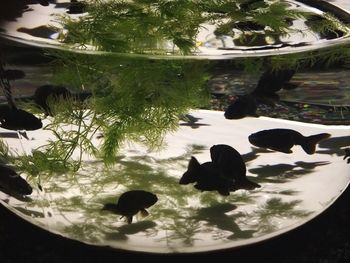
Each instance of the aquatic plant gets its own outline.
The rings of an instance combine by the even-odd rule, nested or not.
[[[84,100],[71,99],[49,100],[54,115],[44,129],[51,131],[56,138],[27,155],[15,157],[18,169],[36,175],[43,171],[63,172],[69,170],[78,170],[84,157],[88,155],[103,159],[106,164],[113,164],[117,160],[116,156],[122,144],[127,140],[143,143],[152,149],[162,147],[162,139],[165,134],[177,129],[180,118],[193,108],[200,108],[209,105],[209,93],[206,84],[210,76],[209,69],[216,63],[203,60],[175,59],[163,59],[169,55],[188,55],[195,52],[198,44],[196,38],[199,30],[207,24],[217,24],[216,35],[233,34],[232,28],[245,31],[255,27],[269,29],[265,32],[272,36],[286,35],[295,30],[290,27],[290,21],[299,18],[307,19],[312,15],[307,12],[294,9],[285,1],[254,1],[242,0],[206,1],[202,0],[162,1],[142,0],[128,1],[116,0],[108,1],[94,0],[87,3],[85,13],[77,17],[64,16],[57,18],[67,32],[62,42],[73,49],[62,50],[46,49],[47,54],[53,59],[50,65],[54,73],[52,83],[67,87],[77,95],[87,93],[92,95]],[[341,61],[347,65],[350,56],[348,46],[331,49],[325,49],[303,53],[296,53],[288,55],[241,59],[230,62],[234,67],[242,67],[249,72],[261,72],[263,68],[298,68],[318,64],[331,64]],[[322,32],[346,32],[347,28],[337,19],[326,13],[318,20],[314,19],[310,30]],[[75,51],[89,48],[105,52],[97,54]],[[33,112],[39,111],[29,104],[25,105]],[[161,55],[159,60],[155,55]]]
[[[127,1],[119,0],[107,1],[95,0],[88,3],[86,8],[87,14],[77,18],[73,18],[67,15],[60,18],[62,25],[68,32],[63,42],[67,44],[72,44],[84,49],[91,46],[96,50],[142,54],[189,54],[195,50],[197,44],[196,37],[200,29],[209,24],[217,24],[216,35],[234,35],[232,29],[252,26],[262,28],[267,27],[271,35],[287,34],[292,31],[290,27],[290,21],[308,15],[308,12],[291,8],[287,2],[273,1],[261,1],[233,0],[216,1],[194,0],[170,1],[166,0],[156,1],[147,1],[141,0]]]

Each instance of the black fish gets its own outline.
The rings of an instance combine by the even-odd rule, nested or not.
[[[47,0],[38,0],[39,4],[43,6],[49,6],[50,2]]]
[[[256,101],[254,97],[250,95],[243,95],[241,96],[237,96],[237,99],[232,103],[231,103],[225,111],[224,115],[226,119],[240,119],[248,116],[257,117],[258,117],[257,112],[256,114],[257,109],[257,105]]]
[[[330,137],[331,135],[327,133],[322,133],[305,137],[300,133],[294,130],[290,129],[272,129],[268,130],[263,130],[252,134],[247,138],[252,145],[263,148],[267,148],[285,153],[292,153],[291,148],[295,145],[300,145],[307,154],[311,154],[315,153],[316,144],[322,140]]]
[[[46,85],[44,85],[39,87],[35,90],[34,97],[34,102],[44,110],[47,115],[52,116],[53,116],[53,114],[49,104],[50,98],[53,102],[57,102],[60,98],[65,99],[70,98],[72,95],[70,91],[66,88],[62,86]]]
[[[12,80],[21,79],[25,77],[25,73],[21,70],[8,69],[7,71],[6,69],[1,77],[4,78],[6,78],[8,80]]]
[[[278,91],[284,87],[291,79],[294,75],[296,71],[293,69],[289,69],[271,70],[269,69],[263,73],[260,78],[255,89],[252,94],[257,96],[269,94],[272,94]]]
[[[120,196],[116,204],[112,203],[108,203],[104,205],[103,210],[107,210],[126,217],[129,224],[132,223],[133,216],[140,212],[143,216],[147,216],[149,214],[146,209],[150,207],[155,204],[158,200],[157,196],[153,193],[142,190],[132,190],[124,193]]]
[[[180,179],[179,184],[184,184],[197,183],[193,186],[197,189],[203,191],[218,191],[222,195],[226,196],[230,194],[230,192],[233,188],[233,182],[222,177],[220,177],[219,171],[212,162],[207,162],[200,164],[196,158],[192,156],[190,162],[189,162],[187,171],[183,175]]]
[[[42,128],[43,124],[42,124],[41,120],[34,115],[24,110],[15,108],[11,108],[10,106],[6,105],[0,105],[0,127],[5,129],[14,130],[36,130]]]
[[[4,189],[6,191],[13,192],[17,194],[24,195],[30,195],[32,192],[32,187],[28,184],[26,180],[19,176],[16,172],[16,171],[11,168],[10,167],[3,164],[0,164],[0,188]]]
[[[72,14],[80,14],[84,13],[87,5],[84,1],[71,0],[71,2],[68,8],[68,9],[67,13]]]
[[[225,179],[230,180],[234,182],[234,190],[242,189],[251,190],[262,187],[260,185],[247,179],[246,174],[246,166],[242,157],[239,152],[232,147],[228,145],[222,144],[217,144],[219,145],[214,145],[210,148],[210,152],[212,161],[219,170],[219,175]]]

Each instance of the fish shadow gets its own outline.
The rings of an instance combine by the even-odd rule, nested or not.
[[[128,235],[133,235],[142,232],[146,232],[151,229],[155,228],[157,225],[155,222],[148,220],[144,221],[141,221],[130,224],[128,224],[121,226],[117,228],[111,229],[112,232],[105,233],[105,238],[108,240],[126,240],[128,239]]]
[[[197,212],[197,214],[194,218],[200,221],[205,221],[207,225],[217,228],[220,230],[225,231],[232,232],[232,234],[225,238],[232,240],[233,239],[242,239],[251,238],[256,231],[254,230],[242,230],[239,226],[235,221],[237,219],[242,216],[240,214],[232,215],[227,215],[226,213],[230,212],[236,209],[237,207],[236,205],[228,203],[222,204],[215,204],[209,207],[200,208]]]
[[[202,126],[210,126],[210,124],[202,123],[198,122],[201,118],[194,117],[193,115],[187,114],[180,119],[183,121],[183,122],[178,125],[183,126],[188,126],[192,128],[192,129],[196,129]]]
[[[267,149],[261,148],[251,147],[251,152],[246,153],[241,155],[245,163],[252,161],[258,158],[260,152],[261,153],[265,153],[263,154],[269,153],[273,153],[274,151]]]
[[[290,180],[290,179],[309,174],[317,167],[327,165],[331,163],[323,161],[317,162],[308,162],[298,161],[293,164],[284,164],[284,163],[272,165],[261,165],[260,167],[256,168],[249,169],[248,171],[253,174],[256,174],[257,176],[255,180],[259,183],[265,182],[276,183],[284,183]]]
[[[350,136],[340,136],[338,137],[332,137],[321,141],[318,145],[318,147],[322,149],[315,152],[319,154],[324,154],[342,156],[344,155],[344,147],[350,147]]]

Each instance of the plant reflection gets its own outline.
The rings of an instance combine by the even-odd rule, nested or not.
[[[317,153],[322,154],[327,154],[331,155],[335,154],[338,156],[342,156],[344,151],[342,148],[350,146],[350,136],[338,136],[340,137],[335,137],[329,138],[325,140],[320,142],[318,146],[319,146],[320,150],[317,151]]]
[[[252,237],[255,230],[242,230],[238,224],[234,221],[239,217],[246,216],[241,214],[234,214],[228,215],[226,214],[237,208],[234,204],[226,203],[217,203],[209,207],[201,208],[198,210],[196,218],[197,220],[206,222],[205,225],[210,227],[215,228],[224,232],[232,232],[231,235],[224,234],[218,235],[220,239],[226,238],[231,240],[235,239],[250,238]]]
[[[155,222],[146,220],[148,221],[142,221],[131,224],[124,225],[114,229],[113,228],[109,229],[109,232],[106,232],[106,239],[109,240],[124,240],[128,239],[128,235],[132,235],[140,233],[144,234],[146,236],[153,235],[154,230],[157,225]]]
[[[102,244],[106,242],[133,242],[139,238],[151,238],[152,242],[162,244],[172,250],[177,251],[178,247],[194,247],[203,242],[224,242],[244,240],[270,233],[280,228],[279,222],[304,218],[313,212],[298,208],[301,202],[298,198],[298,192],[290,189],[283,189],[279,191],[257,190],[253,191],[239,190],[225,197],[213,192],[200,192],[192,187],[179,187],[178,182],[181,175],[185,170],[190,156],[203,153],[208,150],[205,145],[188,144],[183,154],[169,158],[160,159],[149,155],[145,156],[135,151],[131,154],[119,155],[117,164],[106,168],[101,161],[84,162],[84,168],[74,175],[75,182],[69,174],[54,178],[50,177],[45,183],[43,192],[37,191],[38,195],[33,197],[33,202],[15,207],[19,212],[25,214],[31,214],[43,219],[50,213],[55,220],[63,223],[60,231],[71,238],[94,244]],[[158,202],[148,210],[149,214],[146,219],[136,216],[136,221],[129,225],[120,216],[102,211],[103,204],[110,202],[116,202],[122,192],[138,189],[143,189],[152,192],[158,196]],[[325,162],[303,162],[299,161],[291,165],[281,164],[251,168],[251,172],[258,174],[256,178],[264,182],[270,182],[273,178],[280,177],[279,183],[289,182],[282,177],[289,179],[303,169],[308,173],[312,172],[315,167],[329,164]],[[273,196],[265,200],[267,194]]]
[[[281,219],[294,218],[301,218],[309,216],[313,212],[300,209],[297,209],[298,205],[303,201],[300,200],[284,201],[280,198],[273,197],[267,200],[265,204],[261,205],[259,209],[255,210],[254,213],[258,220],[257,229],[262,233],[270,233],[277,229],[278,225],[277,221]]]

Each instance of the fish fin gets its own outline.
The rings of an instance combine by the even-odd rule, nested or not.
[[[127,220],[128,224],[131,224],[133,219],[133,217],[131,216],[127,216]]]
[[[270,149],[272,149],[272,150],[281,152],[289,154],[293,152],[292,151],[290,148],[275,148],[271,147]]]
[[[222,196],[226,196],[230,195],[230,192],[228,190],[224,190],[220,189],[219,191],[218,189],[219,194],[224,195]]]
[[[237,182],[236,183],[234,188],[238,190],[239,189],[250,190],[254,190],[255,188],[259,188],[262,186],[257,183],[251,181],[247,179]]]
[[[196,182],[198,177],[198,171],[199,171],[201,167],[200,164],[196,158],[192,156],[190,162],[189,162],[187,171],[184,173],[179,182],[179,184],[187,184]]]
[[[140,212],[141,216],[144,217],[148,216],[149,214],[149,212],[145,209],[141,209]]]
[[[248,116],[252,117],[256,117],[257,118],[261,116],[255,112],[248,115]]]
[[[318,143],[322,140],[329,138],[331,135],[327,133],[322,133],[314,135],[306,137],[305,137],[302,143],[301,142],[301,146],[306,153],[311,155],[315,153],[316,145]]]

